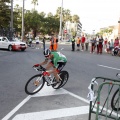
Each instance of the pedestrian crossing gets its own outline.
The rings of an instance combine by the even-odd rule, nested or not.
[[[53,89],[52,87],[44,86],[44,88],[38,93],[32,96],[29,96],[26,98],[17,106],[9,113],[5,116],[2,120],[38,120],[46,120],[59,119],[64,118],[64,120],[66,120],[66,118],[73,116],[81,116],[81,115],[86,117],[87,114],[88,116],[89,110],[89,101],[83,98],[68,91],[62,88],[57,90]],[[42,108],[37,110],[36,111],[37,107],[35,109],[36,104],[40,105],[41,107]],[[46,104],[46,108],[45,109],[41,110],[45,106]],[[56,105],[57,101],[60,105]],[[32,109],[29,111],[28,107],[29,107]],[[59,99],[63,98],[62,99],[62,100]],[[47,109],[48,106],[49,109]],[[33,112],[30,112],[31,110]],[[79,117],[78,120],[80,120]],[[41,100],[44,99],[43,101]],[[48,102],[49,100],[49,104]]]

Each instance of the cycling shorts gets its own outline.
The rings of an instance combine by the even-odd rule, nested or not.
[[[58,62],[57,65],[58,63],[57,70],[60,71],[61,71],[66,64],[66,62]],[[54,65],[53,61],[49,62]]]

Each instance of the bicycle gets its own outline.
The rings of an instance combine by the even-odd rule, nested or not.
[[[40,73],[33,76],[28,80],[25,86],[25,92],[29,95],[34,95],[34,94],[39,92],[43,87],[46,81],[47,85],[47,86],[51,86],[55,89],[59,89],[64,86],[67,82],[69,77],[69,73],[66,71],[61,71],[57,74],[60,76],[61,80],[59,86],[56,87],[57,82],[54,76],[52,78],[51,74],[50,76],[44,76],[43,73],[44,72],[47,70],[43,67],[41,66],[37,67],[33,67],[33,69],[37,70],[35,71],[40,71]]]
[[[118,88],[113,95],[111,101],[111,106],[114,111],[119,111],[120,109],[119,105],[120,107],[120,91],[119,93],[120,88]],[[116,75],[120,80],[120,74],[118,73]],[[119,107],[116,106],[117,104],[118,106]],[[120,87],[120,86],[119,85],[119,87]]]

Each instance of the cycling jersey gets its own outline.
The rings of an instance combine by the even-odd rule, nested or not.
[[[58,62],[67,62],[67,60],[66,56],[59,52],[52,52],[50,53],[54,56],[53,57],[51,60],[53,63],[56,68],[58,66]]]

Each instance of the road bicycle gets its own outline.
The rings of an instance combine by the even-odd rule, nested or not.
[[[55,89],[59,89],[64,86],[67,82],[69,77],[69,73],[66,71],[61,71],[57,74],[59,75],[61,79],[60,83],[58,83],[57,82],[54,76],[48,75],[50,76],[45,75],[44,77],[43,72],[47,71],[46,70],[44,67],[40,66],[36,67],[32,67],[37,71],[40,71],[40,73],[33,76],[28,80],[25,86],[25,92],[29,95],[34,95],[34,94],[39,92],[43,87],[45,84],[46,82],[47,84],[47,86],[51,86]],[[59,84],[57,87],[55,86],[58,84]]]
[[[111,102],[111,106],[114,111],[119,111],[120,109],[120,85],[119,87],[115,92],[112,97]],[[120,80],[120,73],[117,73],[116,75]]]

